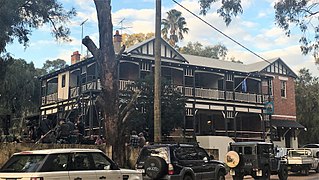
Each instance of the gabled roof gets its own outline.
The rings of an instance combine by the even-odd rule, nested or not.
[[[278,57],[279,58],[268,59],[266,63],[266,61],[261,61],[251,64],[246,65],[248,66],[249,71],[254,72],[255,72],[274,73],[286,75],[296,78],[297,76],[294,72],[282,59]],[[273,69],[278,69],[277,72],[275,72],[277,71]]]
[[[147,40],[137,44],[130,47],[125,51],[127,54],[131,54],[131,56],[135,56],[139,57],[139,58],[144,56],[149,57],[154,57],[155,51],[155,37],[154,37]],[[186,60],[184,57],[163,39],[161,37],[161,58],[163,59],[176,61],[181,62],[185,62]]]

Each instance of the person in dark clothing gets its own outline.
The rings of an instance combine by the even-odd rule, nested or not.
[[[139,145],[139,137],[137,135],[136,131],[132,131],[130,138],[130,143],[128,144],[132,147],[137,148]]]

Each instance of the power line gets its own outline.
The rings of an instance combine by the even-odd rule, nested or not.
[[[224,36],[229,39],[243,48],[256,56],[266,62],[270,64],[272,63],[270,62],[256,53],[251,50],[237,41],[226,34],[222,32],[222,31],[215,27],[211,24],[206,21],[191,11],[176,1],[175,0],[171,0],[175,3],[191,14],[209,26]]]

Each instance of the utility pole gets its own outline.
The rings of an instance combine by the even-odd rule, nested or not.
[[[156,0],[156,7],[155,28],[155,73],[154,82],[155,80],[154,87],[154,142],[157,143],[161,142],[161,99],[160,101],[161,93],[161,0]]]

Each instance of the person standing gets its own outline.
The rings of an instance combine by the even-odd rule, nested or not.
[[[141,148],[146,144],[146,140],[143,133],[141,133],[143,132],[139,133],[138,137],[139,135],[139,147]]]
[[[136,148],[139,146],[139,138],[136,131],[133,130],[130,137],[130,146]]]

